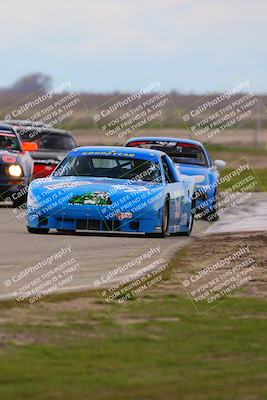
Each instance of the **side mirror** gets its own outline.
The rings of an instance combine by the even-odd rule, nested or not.
[[[226,165],[226,162],[222,160],[216,160],[215,159],[214,164],[218,170],[219,170],[223,169]]]
[[[23,142],[22,145],[23,151],[30,151],[28,152],[36,151],[38,150],[38,146],[37,143],[33,142]]]

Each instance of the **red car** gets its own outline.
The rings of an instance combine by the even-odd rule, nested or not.
[[[24,204],[27,198],[28,186],[32,179],[33,169],[33,160],[26,148],[22,144],[14,129],[8,125],[0,125],[0,201],[7,199],[12,200],[14,207],[18,207]]]
[[[70,132],[63,130],[46,128],[36,127],[17,127],[16,131],[23,143],[23,147],[29,151],[34,161],[34,178],[42,178],[50,175],[58,164],[64,159],[67,154],[77,146],[75,140]]]

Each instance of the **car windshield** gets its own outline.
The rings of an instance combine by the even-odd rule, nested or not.
[[[181,163],[197,165],[202,166],[207,166],[207,160],[204,152],[202,148],[195,144],[186,143],[182,142],[166,141],[162,141],[141,141],[131,142],[126,146],[133,147],[138,147],[150,149],[163,151],[172,159],[174,163]]]
[[[65,134],[49,132],[49,131],[40,132],[40,128],[38,128],[31,130],[26,129],[22,129],[18,130],[20,136],[22,141],[32,141],[38,144],[38,149],[47,150],[62,150],[69,151],[75,148],[76,144],[72,136]]]
[[[1,122],[0,120],[0,124],[4,124],[13,126],[18,127],[45,127],[46,125],[40,122],[36,122],[28,120],[21,120],[23,121],[17,120],[2,120]]]
[[[0,132],[0,148],[1,150],[14,151],[21,151],[20,145],[18,140],[16,136],[12,133],[2,132]]]
[[[67,135],[66,135],[49,134],[39,139],[37,143],[39,148],[44,149],[52,149],[56,150],[58,149],[65,150],[69,151],[73,149],[76,145],[72,137]]]
[[[68,157],[58,166],[53,175],[56,176],[80,176],[97,177],[121,179],[129,179],[139,181],[150,181],[148,182],[158,181],[161,175],[159,163],[141,159],[131,159],[124,157],[75,156],[77,157]]]

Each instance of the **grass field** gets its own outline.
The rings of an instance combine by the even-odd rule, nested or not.
[[[252,191],[256,192],[260,192],[267,191],[267,169],[252,169],[252,170],[242,173],[241,177],[239,176],[232,177],[229,183],[227,182],[222,182],[220,186],[220,190],[224,190],[227,189],[233,185],[237,184],[240,180],[241,179],[248,177],[250,175],[252,175],[256,184],[255,185]],[[221,173],[221,178],[232,173],[235,169],[231,168],[225,168]]]
[[[247,146],[234,146],[226,145],[215,144],[207,146],[214,160],[218,159],[222,159],[226,161],[226,167],[221,172],[221,177],[231,173],[239,164],[243,164],[248,163],[250,168],[248,171],[246,171],[240,176],[233,177],[229,183],[225,182],[221,184],[221,190],[226,190],[229,186],[234,185],[239,182],[239,180],[244,178],[250,175],[254,176],[257,183],[253,190],[258,192],[267,191],[267,150],[263,148],[258,148]]]
[[[36,343],[7,343],[1,350],[0,358],[1,366],[1,397],[6,400],[17,399],[114,399],[194,399],[198,400],[217,399],[233,400],[240,399],[263,399],[267,397],[267,387],[266,354],[267,350],[266,335],[267,324],[266,313],[266,302],[254,299],[235,299],[204,316],[196,314],[190,301],[175,295],[167,295],[139,301],[129,307],[118,320],[87,310],[58,313],[58,326],[48,322],[19,325],[15,323],[6,325],[5,331],[20,335],[35,337]]]
[[[1,396],[4,400],[23,399],[46,400],[52,399],[133,400],[165,399],[200,400],[242,400],[246,399],[261,400],[267,398],[267,347],[266,334],[267,326],[266,299],[235,296],[206,313],[200,315],[185,294],[175,274],[181,272],[186,266],[190,269],[198,262],[200,245],[205,255],[205,247],[202,242],[179,254],[172,260],[173,274],[162,285],[136,301],[128,302],[124,308],[114,304],[104,305],[94,293],[58,296],[54,302],[49,302],[30,308],[23,306],[19,309],[8,303],[1,303],[1,331],[0,368]],[[253,247],[260,249],[266,237],[258,236],[253,239]],[[237,244],[240,238],[227,238]],[[207,247],[213,246],[211,238]]]

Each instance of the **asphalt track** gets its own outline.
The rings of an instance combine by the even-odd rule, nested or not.
[[[47,235],[36,235],[30,234],[26,231],[25,216],[17,211],[4,205],[0,206],[0,248],[1,252],[0,267],[0,299],[14,297],[14,293],[28,283],[39,279],[41,273],[45,280],[49,280],[49,272],[53,266],[67,261],[71,258],[75,260],[76,270],[68,272],[67,277],[71,276],[71,280],[66,279],[66,283],[58,287],[58,291],[88,289],[97,287],[99,281],[104,277],[106,282],[107,277],[111,272],[132,262],[131,266],[123,271],[109,277],[111,282],[118,280],[127,275],[143,268],[160,259],[167,261],[173,254],[196,238],[205,234],[211,234],[225,232],[263,230],[267,230],[267,198],[266,193],[254,194],[243,204],[226,213],[218,222],[212,224],[205,221],[196,221],[192,237],[170,237],[163,239],[114,234],[83,233],[71,235],[56,233],[51,233]],[[49,264],[49,259],[60,252],[68,252],[58,260],[53,260],[54,264]],[[30,266],[40,265],[44,261],[40,269],[31,272],[24,276],[26,269]],[[35,281],[35,287],[39,284]]]

